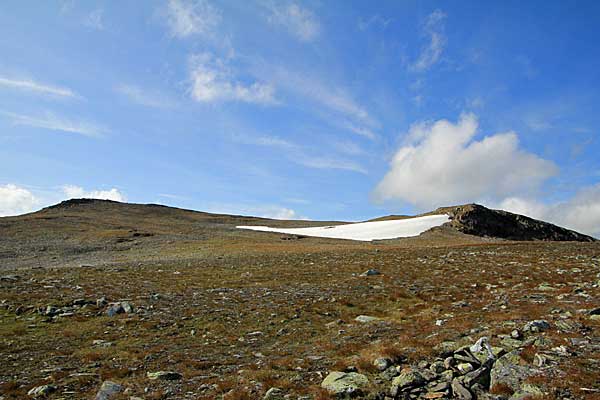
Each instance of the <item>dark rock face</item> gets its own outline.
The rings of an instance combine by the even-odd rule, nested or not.
[[[462,206],[440,208],[434,213],[447,213],[452,219],[449,225],[464,233],[479,236],[500,238],[512,240],[576,241],[589,242],[597,240],[592,237],[542,221],[500,210],[492,210],[477,204],[471,204]]]

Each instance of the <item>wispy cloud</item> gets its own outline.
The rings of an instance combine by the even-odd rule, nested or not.
[[[2,87],[30,92],[58,97],[69,98],[76,98],[80,97],[70,89],[62,87],[43,84],[30,79],[13,79],[6,77],[0,76],[0,87]]]
[[[127,84],[123,84],[116,87],[115,91],[125,96],[132,102],[143,106],[157,108],[171,108],[175,106],[175,102],[160,93],[148,91],[136,86]]]
[[[436,10],[427,17],[423,27],[423,34],[428,37],[429,42],[422,50],[415,63],[411,65],[411,69],[418,71],[424,71],[428,69],[433,65],[439,61],[445,47],[447,40],[444,32],[445,28],[444,23],[446,18],[446,14],[440,10]]]
[[[241,215],[284,220],[305,220],[308,218],[299,215],[297,211],[293,209],[279,205],[261,204],[256,205],[240,204],[226,204],[221,203],[217,204],[209,204],[203,207],[204,211],[213,213],[235,215]]]
[[[104,30],[104,24],[103,20],[104,14],[104,9],[96,9],[88,14],[83,21],[83,25],[91,29],[100,30]]]
[[[243,144],[253,145],[270,147],[274,147],[291,150],[301,147],[294,143],[276,136],[263,135],[261,136],[253,136],[241,135],[237,134],[232,136],[232,138],[235,142]]]
[[[50,112],[47,112],[40,116],[33,116],[4,111],[0,111],[0,115],[3,115],[10,119],[13,124],[18,125],[30,126],[32,127],[78,134],[90,137],[101,137],[109,130],[96,124],[85,121],[75,121],[60,117]]]
[[[363,174],[367,174],[369,172],[359,164],[353,161],[335,158],[323,157],[315,157],[303,155],[293,159],[296,163],[310,168],[321,169],[330,169],[345,170],[359,173]]]
[[[268,17],[268,21],[273,24],[285,27],[288,31],[298,39],[306,42],[314,40],[320,34],[320,25],[318,20],[311,10],[294,3],[273,2],[268,5],[270,12]]]
[[[372,27],[379,27],[384,30],[394,19],[384,17],[378,14],[376,14],[367,19],[360,18],[358,23],[358,27],[360,31],[365,31]]]
[[[167,22],[173,37],[184,38],[193,35],[212,35],[219,24],[221,20],[221,12],[205,0],[187,1],[181,0],[169,0],[167,4]]]
[[[199,102],[206,103],[224,101],[237,101],[267,105],[274,105],[278,103],[275,97],[275,88],[270,84],[256,81],[248,84],[243,83],[237,80],[234,75],[232,70],[227,61],[216,57],[209,53],[202,53],[190,57],[190,77],[192,85],[191,90],[191,94],[193,99]]]

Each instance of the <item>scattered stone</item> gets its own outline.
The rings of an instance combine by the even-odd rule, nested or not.
[[[527,323],[524,328],[524,331],[529,332],[535,332],[533,333],[542,332],[547,330],[550,328],[550,324],[545,320],[535,320]]]
[[[364,315],[360,315],[355,318],[355,321],[362,323],[368,323],[372,322],[380,320],[379,319],[379,318],[371,316]]]
[[[96,300],[96,305],[98,308],[102,308],[106,306],[108,303],[105,297],[102,297]]]
[[[368,270],[360,274],[361,277],[373,276],[380,275],[382,274],[377,270],[375,269],[368,269]]]
[[[382,357],[378,357],[380,358],[376,358],[373,362],[373,365],[380,371],[385,371],[392,363],[390,359],[388,358]]]
[[[283,400],[285,399],[283,390],[279,389],[280,388],[273,387],[268,390],[263,398],[263,400]]]
[[[45,397],[54,392],[57,390],[57,387],[52,385],[43,385],[41,386],[35,387],[30,390],[29,390],[27,394],[32,397],[38,398],[39,397]]]
[[[321,387],[333,394],[339,396],[350,395],[348,396],[359,395],[369,384],[368,378],[364,375],[354,372],[344,373],[346,372],[333,371],[321,382]]]
[[[178,380],[182,378],[182,376],[180,373],[171,371],[159,371],[155,372],[148,372],[147,374],[147,378],[151,380]]]
[[[99,339],[97,340],[93,340],[92,342],[92,346],[102,348],[107,348],[113,346],[113,343],[105,340]]]
[[[110,306],[106,312],[106,314],[110,317],[123,313],[132,313],[133,311],[133,307],[129,302],[123,301],[125,302],[120,302],[114,303]]]
[[[123,386],[118,384],[111,381],[104,381],[101,386],[95,397],[95,400],[109,400],[113,398],[124,390]]]
[[[522,333],[517,329],[516,329],[512,331],[511,332],[510,334],[511,338],[518,340],[522,339],[523,337]]]

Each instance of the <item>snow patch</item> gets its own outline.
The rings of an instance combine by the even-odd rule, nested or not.
[[[417,236],[426,231],[434,227],[439,226],[451,220],[449,216],[445,215],[432,215],[399,220],[377,221],[318,227],[300,228],[275,228],[264,226],[237,226],[237,228],[250,230],[308,236],[341,239],[346,239],[363,241],[367,241],[408,237]]]

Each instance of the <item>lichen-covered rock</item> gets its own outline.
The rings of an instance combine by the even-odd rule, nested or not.
[[[527,383],[522,385],[520,389],[515,392],[510,398],[509,400],[523,400],[544,395],[544,393],[536,386]]]
[[[519,350],[514,350],[499,358],[499,359],[495,362],[490,374],[491,378],[491,387],[501,384],[511,387],[515,392],[519,389],[523,380],[537,373],[538,371],[533,365],[529,365],[521,358]]]
[[[350,397],[362,393],[369,385],[369,381],[366,376],[355,372],[345,372],[333,371],[321,382],[321,387],[338,397],[342,397],[346,396]]]
[[[399,376],[393,379],[390,394],[394,397],[401,391],[418,387],[424,386],[427,382],[420,372],[414,369],[407,369],[409,370],[402,371]]]
[[[469,390],[461,383],[459,379],[454,379],[451,385],[453,396],[461,400],[472,400],[473,396]]]

